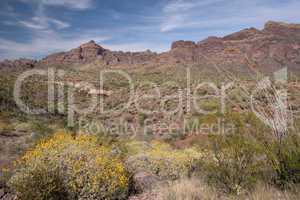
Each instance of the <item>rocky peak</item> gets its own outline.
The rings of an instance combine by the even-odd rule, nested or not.
[[[295,36],[300,37],[300,24],[291,24],[282,22],[268,21],[265,25],[263,31],[274,35],[287,36]]]
[[[81,47],[78,48],[85,49],[90,49],[88,48],[93,49],[103,49],[104,51],[104,48],[99,45],[93,40],[90,41],[79,46]]]
[[[197,44],[199,45],[204,43],[217,42],[221,41],[223,39],[215,36],[211,36],[203,40],[198,42]]]
[[[175,49],[189,48],[193,48],[197,47],[196,43],[192,41],[187,41],[179,40],[181,41],[177,41],[173,43],[172,44],[171,48],[172,50]]]
[[[300,30],[300,24],[296,24],[281,22],[269,21],[267,22],[266,22],[264,27],[266,30],[270,30],[278,28],[283,28],[287,29],[285,28],[292,29],[296,29]]]
[[[249,29],[245,29],[241,31],[231,34],[222,38],[225,40],[240,40],[249,39],[258,35],[262,32],[254,28],[247,28]]]
[[[103,55],[105,51],[109,51],[99,45],[95,43],[96,42],[92,40],[88,42],[81,45],[77,48],[71,50],[67,52],[63,52],[50,55],[42,60],[40,64],[47,65],[60,65],[77,64],[91,62],[95,60],[98,56],[102,56]]]
[[[97,44],[92,40],[90,42],[83,44],[79,47],[80,51],[80,57],[85,61],[89,61],[94,59],[99,55],[103,54],[104,51],[107,51],[104,48]]]

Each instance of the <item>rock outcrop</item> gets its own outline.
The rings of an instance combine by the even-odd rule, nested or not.
[[[130,52],[126,52],[118,51],[119,52],[113,51],[108,51],[104,53],[101,59],[106,65],[132,65],[152,63],[155,62],[155,59],[157,55],[156,53],[152,52],[149,50],[148,50],[144,52],[133,52],[135,53]]]
[[[99,60],[108,65],[125,64],[123,65],[146,63],[154,58],[156,54],[150,51],[132,53],[130,52],[112,51],[105,49],[93,41],[91,41],[85,44],[84,44],[77,48],[73,49],[68,52],[63,52],[50,55],[40,61],[38,64],[42,66],[51,66],[55,65],[57,66],[66,65],[70,65],[83,64],[92,62],[96,60]]]
[[[94,42],[95,41],[90,41],[89,43],[83,44],[77,48],[70,50],[72,51],[66,52],[56,53],[48,56],[40,61],[38,65],[47,65],[45,66],[54,65],[66,65],[79,64],[86,63],[94,61],[97,57],[101,57],[105,51],[108,51],[102,47]]]
[[[133,180],[134,188],[136,192],[141,193],[152,190],[153,189],[158,185],[160,181],[159,177],[150,173],[143,171],[141,171],[135,174],[134,173]]]
[[[299,36],[300,28],[300,24],[288,24],[290,23],[278,22],[270,21],[265,24],[264,29],[263,31],[266,33],[271,33],[269,34],[277,35],[285,37],[297,37],[299,40],[300,34]]]

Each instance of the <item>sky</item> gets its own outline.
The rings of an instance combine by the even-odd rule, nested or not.
[[[15,59],[21,57],[39,59],[51,53],[69,50],[91,40],[95,41],[105,48],[113,50],[132,51],[143,51],[149,49],[153,51],[160,52],[169,50],[172,42],[178,40],[186,40],[199,41],[211,36],[223,36],[250,27],[261,29],[268,20],[300,23],[300,0],[294,0],[0,0],[0,60],[7,59]]]

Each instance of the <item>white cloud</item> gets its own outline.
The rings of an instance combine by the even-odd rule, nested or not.
[[[68,50],[76,47],[83,43],[93,40],[100,42],[104,41],[110,38],[109,36],[103,35],[101,31],[95,30],[92,32],[89,30],[66,34],[61,34],[58,30],[67,28],[71,26],[69,23],[58,19],[47,16],[45,11],[48,6],[62,6],[77,9],[88,9],[92,4],[92,0],[21,0],[24,2],[30,3],[36,6],[36,10],[33,16],[29,20],[24,20],[9,21],[9,25],[17,25],[25,27],[31,30],[31,41],[23,42],[17,42],[13,40],[2,38],[0,38],[0,59],[15,59],[21,57],[37,58],[55,52]]]
[[[60,6],[64,6],[70,8],[79,9],[81,10],[91,8],[92,6],[93,1],[91,0],[44,0],[44,4],[47,5]]]
[[[57,26],[58,29],[62,29],[67,28],[71,26],[69,23],[56,19],[50,18],[48,18],[49,21]]]
[[[50,27],[50,25],[54,25],[56,29],[62,29],[67,28],[71,26],[69,23],[56,19],[47,17],[42,15],[43,16],[36,16],[32,18],[29,20],[23,20],[19,21],[19,24],[28,28],[33,29],[41,30],[45,29],[49,29]]]
[[[216,3],[224,1],[224,0],[187,0],[172,0],[174,1],[170,1],[163,9],[164,12],[167,13],[172,13],[181,12],[181,13],[188,10],[195,8],[197,8],[210,5]]]
[[[93,7],[93,1],[95,0],[20,0],[27,3],[33,3],[42,4],[46,6],[59,6],[71,9],[83,10],[88,9]]]
[[[166,32],[171,31],[175,29],[184,27],[188,26],[191,22],[191,15],[193,15],[196,13],[201,13],[201,8],[217,3],[218,3],[225,0],[201,0],[203,1],[195,0],[173,0],[168,3],[168,5],[167,3],[163,9],[164,20],[162,21],[160,29],[161,32]]]
[[[172,1],[163,8],[163,11],[166,13],[171,13],[181,11],[183,11],[193,8],[194,4],[191,2],[189,2],[181,0],[175,0],[177,1]]]
[[[45,4],[44,6],[45,1],[41,1],[37,2],[37,8],[32,18],[28,20],[22,20],[18,21],[18,24],[23,26],[27,28],[38,30],[45,30],[54,28],[58,29],[62,29],[67,28],[71,26],[70,24],[61,20],[50,17],[47,16],[45,10],[46,9]],[[25,0],[27,1],[29,0]]]
[[[179,27],[184,27],[186,24],[186,18],[185,16],[181,14],[176,14],[178,15],[172,15],[167,17],[167,19],[163,21],[160,28],[161,32],[166,32],[171,31]]]
[[[256,0],[251,1],[245,0],[201,0],[172,0],[163,7],[163,19],[160,25],[160,31],[165,32],[174,31],[183,28],[215,28],[227,26],[229,27],[236,26],[260,26],[268,20],[296,21],[300,19],[300,11],[299,13],[300,1],[288,0],[285,2],[280,2],[273,0],[266,1]]]
[[[37,29],[44,29],[48,27],[45,27],[45,26],[41,24],[37,24],[33,22],[29,21],[19,21],[19,23],[23,26],[28,27],[26,28]]]
[[[95,40],[97,42],[102,42],[110,39],[110,36],[101,35],[101,32],[94,31],[94,34],[87,32],[71,35],[66,35],[62,36],[55,32],[50,30],[43,31],[39,31],[37,35],[35,35],[31,41],[25,42],[17,42],[12,40],[8,40],[0,37],[0,59],[14,59],[22,57],[34,58],[44,56],[50,53],[69,50],[77,47],[81,44],[87,42],[91,40]]]

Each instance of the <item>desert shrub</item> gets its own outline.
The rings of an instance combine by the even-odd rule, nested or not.
[[[12,172],[9,166],[7,166],[3,165],[5,166],[1,166],[0,171],[0,188],[4,188],[6,189],[7,187],[7,183],[12,175]]]
[[[145,121],[148,117],[149,116],[143,113],[139,113],[139,123],[142,127],[143,126],[145,125]]]
[[[266,149],[269,161],[276,175],[273,179],[277,185],[282,188],[286,188],[291,186],[291,184],[300,184],[300,139],[299,135],[290,135],[282,141],[274,141],[269,145],[268,145]]]
[[[252,124],[254,120],[253,119],[248,116],[251,116],[247,113],[229,112],[228,112],[224,114],[220,113],[216,113],[204,115],[199,115],[196,121],[194,120],[193,122],[194,128],[197,123],[200,128],[205,126],[202,125],[208,125],[211,127],[215,127],[209,131],[213,131],[209,133],[217,134],[221,134],[221,130],[217,127],[220,125],[225,127],[227,131],[223,133],[229,135],[235,133],[241,134],[242,133],[249,132],[253,132],[252,129]],[[230,127],[233,130],[229,130]],[[190,129],[191,125],[189,125]]]
[[[2,133],[9,132],[13,130],[13,126],[11,124],[8,120],[4,120],[0,119],[0,133]]]
[[[220,136],[211,138],[211,148],[212,153],[204,160],[205,162],[204,166],[206,174],[207,179],[210,184],[214,184],[221,188],[224,192],[229,193],[238,194],[245,189],[251,189],[257,181],[262,172],[264,166],[264,162],[262,150],[258,144],[250,138],[237,134],[238,135],[224,136]]]
[[[0,110],[3,111],[9,111],[14,110],[15,106],[16,108],[15,102],[13,98],[13,90],[14,80],[5,75],[0,75]]]
[[[39,141],[42,139],[44,139],[50,136],[53,132],[53,130],[52,129],[48,127],[47,122],[45,122],[38,120],[33,120],[31,123],[31,127],[34,133],[33,138],[34,140],[38,142]]]
[[[108,133],[104,132],[100,132],[96,134],[98,144],[105,146],[109,146],[113,144],[118,142],[118,139],[116,135],[112,135]]]
[[[241,134],[245,133],[246,129],[245,114],[242,114],[238,112],[227,112],[223,117],[225,121],[225,124],[229,125],[230,124],[234,127],[235,131],[233,132],[236,134]]]
[[[219,111],[220,106],[220,102],[215,100],[210,99],[208,100],[204,100],[200,101],[198,107],[199,105],[199,109],[208,113],[213,113]]]
[[[40,142],[33,150],[26,152],[24,156],[17,162],[17,166],[14,174],[9,183],[10,187],[14,189],[20,199],[28,200],[57,199],[121,199],[126,197],[128,185],[128,176],[122,163],[118,158],[111,155],[111,149],[97,145],[97,137],[82,135],[73,137],[65,132],[55,134],[52,138]]]
[[[133,155],[129,157],[126,163],[129,170],[134,173],[141,170],[150,172],[157,175],[162,178],[167,179],[177,179],[181,177],[188,176],[191,174],[202,156],[202,154],[196,150],[192,148],[181,150],[174,150],[167,144],[159,142],[153,142],[150,149],[145,148],[144,152]]]

